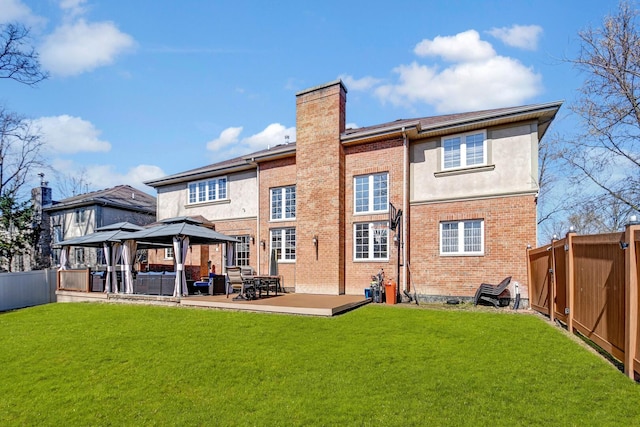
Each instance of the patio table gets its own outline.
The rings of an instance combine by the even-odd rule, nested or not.
[[[262,275],[258,275],[252,277],[255,287],[258,292],[258,296],[261,297],[262,289],[266,290],[266,295],[269,296],[270,289],[273,288],[275,289],[275,295],[277,296],[279,290],[282,292],[280,281],[280,276]]]

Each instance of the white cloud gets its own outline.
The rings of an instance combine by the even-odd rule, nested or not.
[[[369,90],[373,87],[381,83],[382,80],[369,76],[364,77],[356,80],[353,76],[349,75],[340,75],[339,77],[345,84],[348,90],[359,91],[364,91]]]
[[[518,25],[514,25],[510,27],[494,28],[487,32],[502,41],[504,43],[510,46],[530,50],[536,50],[539,37],[540,37],[543,31],[542,27],[535,25],[524,26]]]
[[[111,143],[99,139],[100,132],[92,123],[81,118],[67,115],[59,115],[61,116],[42,117],[33,121],[40,130],[47,148],[55,153],[101,152],[109,152],[111,148]]]
[[[259,150],[281,144],[285,143],[287,141],[285,137],[289,137],[287,142],[291,142],[295,141],[295,136],[296,132],[294,127],[286,128],[282,125],[278,123],[268,125],[263,131],[246,138],[241,141],[241,144],[245,145],[252,150]]]
[[[207,143],[207,149],[216,152],[217,156],[223,152],[227,155],[238,155],[264,149],[285,143],[288,135],[288,142],[294,142],[296,137],[296,131],[295,127],[288,128],[278,123],[272,123],[260,132],[244,138],[239,138],[244,127],[230,127],[222,131],[219,137]]]
[[[89,187],[88,191],[98,190],[125,184],[130,185],[141,190],[155,195],[154,191],[143,182],[146,181],[166,176],[164,170],[158,166],[141,164],[131,168],[124,173],[119,173],[114,165],[103,164],[99,165],[91,164],[77,164],[73,160],[60,158],[56,158],[51,161],[52,166],[60,177],[78,177],[83,174]]]
[[[397,83],[380,85],[374,89],[374,94],[382,101],[409,108],[416,104],[422,103],[433,105],[439,113],[458,112],[518,105],[540,93],[542,87],[541,76],[530,67],[525,66],[517,59],[498,55],[488,42],[480,40],[478,33],[472,30],[450,37],[437,37],[432,40],[423,40],[415,47],[415,53],[420,56],[436,56],[453,63],[443,67],[436,64],[426,66],[415,61],[408,65],[400,65],[392,71],[398,75]]]
[[[76,16],[84,14],[86,12],[86,8],[84,6],[87,0],[61,0],[59,6],[64,11],[68,18],[72,18]]]
[[[469,30],[452,36],[437,36],[433,40],[425,39],[418,43],[414,49],[414,53],[418,56],[438,56],[449,62],[461,62],[482,61],[495,56],[496,53],[491,44],[485,41],[481,40],[478,32],[474,30]]]
[[[207,145],[207,149],[213,151],[224,150],[230,145],[237,143],[239,136],[243,129],[242,127],[229,127],[221,132],[220,136],[218,138],[208,142]]]
[[[65,24],[57,28],[53,33],[46,37],[40,49],[40,58],[43,66],[56,76],[70,76],[77,75],[114,62],[116,57],[134,46],[134,41],[132,37],[122,32],[111,22],[87,23],[83,18],[72,24]]]
[[[19,0],[0,0],[0,24],[17,21],[26,24],[29,26],[36,26],[44,24],[45,19],[34,14],[29,7]]]

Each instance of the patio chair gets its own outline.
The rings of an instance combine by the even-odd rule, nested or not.
[[[503,305],[508,305],[502,303],[506,300],[509,301],[510,295],[508,288],[511,280],[511,275],[497,285],[482,283],[477,290],[474,297],[474,306],[481,302],[487,302],[493,304],[496,308]]]
[[[229,283],[234,293],[237,289],[240,294],[232,299],[236,300],[240,299],[249,300],[256,299],[256,291],[253,278],[243,276],[240,267],[227,267],[227,275]]]

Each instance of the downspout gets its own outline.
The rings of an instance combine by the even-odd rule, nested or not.
[[[404,127],[402,128],[403,142],[403,204],[402,227],[402,234],[401,238],[403,262],[402,265],[402,286],[403,292],[407,292],[407,266],[408,262],[407,255],[407,226],[408,204],[408,196],[407,192],[408,178],[408,163],[409,151],[407,134]]]
[[[255,165],[256,169],[256,183],[257,187],[256,196],[257,218],[256,231],[256,237],[253,244],[256,249],[257,259],[257,275],[263,274],[261,272],[261,247],[260,243],[261,239],[260,214],[261,211],[260,206],[260,170],[259,165],[253,157],[250,162],[251,164]]]

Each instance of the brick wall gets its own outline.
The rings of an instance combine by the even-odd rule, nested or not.
[[[411,283],[416,286],[417,294],[435,296],[473,296],[477,288],[482,282],[497,284],[507,276],[512,276],[512,280],[520,283],[521,298],[528,299],[526,256],[527,243],[535,247],[536,237],[536,206],[533,196],[514,196],[481,200],[419,205],[411,206],[410,259]],[[440,221],[484,219],[484,256],[441,256],[439,246],[440,242],[439,229]]]
[[[260,259],[259,270],[261,274],[269,274],[270,242],[270,230],[276,228],[295,227],[298,232],[297,221],[270,221],[270,189],[285,186],[296,185],[296,158],[292,156],[286,158],[260,163],[259,168],[260,177],[259,184],[260,233],[256,240],[257,251],[260,251]],[[283,276],[283,280],[287,287],[293,287],[295,282],[296,263],[286,262],[280,262],[278,265],[278,271],[279,275]],[[265,242],[264,249],[260,244],[261,240]],[[296,208],[298,211],[300,205],[298,200]],[[300,188],[297,185],[296,192]]]
[[[296,122],[297,134],[296,148],[297,178],[297,238],[296,291],[305,293],[336,294],[344,293],[344,273],[345,251],[344,245],[345,205],[345,163],[343,147],[340,142],[340,134],[345,130],[345,114],[346,90],[340,81],[298,93],[296,98],[297,116]],[[318,239],[317,249],[312,242],[315,235]]]
[[[403,143],[402,138],[382,141],[352,146],[345,148],[346,168],[346,193],[345,204],[346,214],[345,243],[346,254],[345,273],[345,294],[362,294],[364,288],[368,286],[373,275],[383,268],[386,278],[397,280],[397,259],[398,251],[397,247],[393,242],[394,232],[389,232],[389,259],[374,261],[354,261],[354,224],[363,222],[388,221],[389,217],[388,213],[368,215],[354,214],[354,177],[384,172],[389,173],[389,201],[398,209],[402,209],[403,193],[402,189],[403,179]]]

